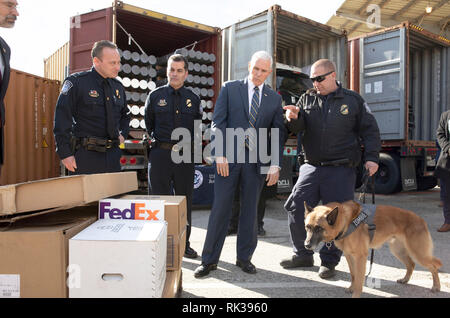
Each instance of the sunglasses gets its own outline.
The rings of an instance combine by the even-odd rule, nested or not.
[[[310,78],[313,83],[317,81],[319,83],[325,80],[326,76],[327,76],[335,71],[331,71],[327,73],[322,75],[311,78]]]

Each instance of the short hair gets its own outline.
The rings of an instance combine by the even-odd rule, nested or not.
[[[176,62],[184,62],[184,68],[187,72],[188,70],[188,63],[187,58],[180,54],[174,54],[170,56],[168,60],[168,66],[171,62],[175,61]]]
[[[332,72],[330,71],[336,72],[336,66],[334,62],[330,60],[326,59],[320,59],[311,66],[315,68],[320,67],[324,68],[326,72]]]
[[[95,42],[95,43],[92,49],[91,54],[92,58],[94,58],[96,57],[100,59],[102,58],[103,50],[104,48],[109,47],[107,48],[117,49],[117,45],[110,41],[106,40],[100,40],[102,41]]]
[[[270,61],[270,66],[272,69],[273,65],[273,59],[271,55],[268,52],[264,51],[256,51],[252,56],[250,61],[250,65],[251,64],[257,63],[255,62],[260,59]]]

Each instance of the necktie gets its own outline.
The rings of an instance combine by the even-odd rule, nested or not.
[[[104,94],[105,98],[106,120],[107,131],[109,136],[112,140],[114,140],[118,138],[118,132],[115,128],[113,109],[112,96],[112,89],[107,79],[104,79],[103,84]]]
[[[254,89],[254,92],[252,100],[251,105],[249,116],[249,118],[250,128],[254,128],[249,131],[249,135],[247,140],[246,138],[246,146],[247,146],[249,150],[254,150],[256,147],[256,124],[257,116],[259,109],[259,87],[256,86]]]

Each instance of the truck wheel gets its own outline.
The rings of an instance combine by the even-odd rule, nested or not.
[[[375,176],[375,193],[380,194],[389,194],[394,193],[400,191],[401,187],[399,159],[395,154],[380,153],[379,164],[379,168]]]
[[[418,177],[417,180],[417,185],[418,191],[423,191],[428,190],[434,188],[437,184],[437,178],[433,176],[427,176],[425,177]]]

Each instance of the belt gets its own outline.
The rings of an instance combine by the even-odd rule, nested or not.
[[[154,144],[156,148],[159,148],[167,150],[171,150],[175,152],[179,152],[181,149],[181,148],[178,144],[174,144],[165,142],[159,142],[155,141]]]
[[[348,159],[339,159],[337,160],[321,162],[315,162],[307,160],[305,160],[305,163],[315,166],[332,166],[339,167],[337,166],[349,167],[353,167],[353,166],[352,162]]]
[[[77,145],[78,145],[85,148],[90,151],[103,152],[105,152],[115,146],[119,146],[119,140],[117,139],[106,139],[95,137],[82,137],[77,139]]]

